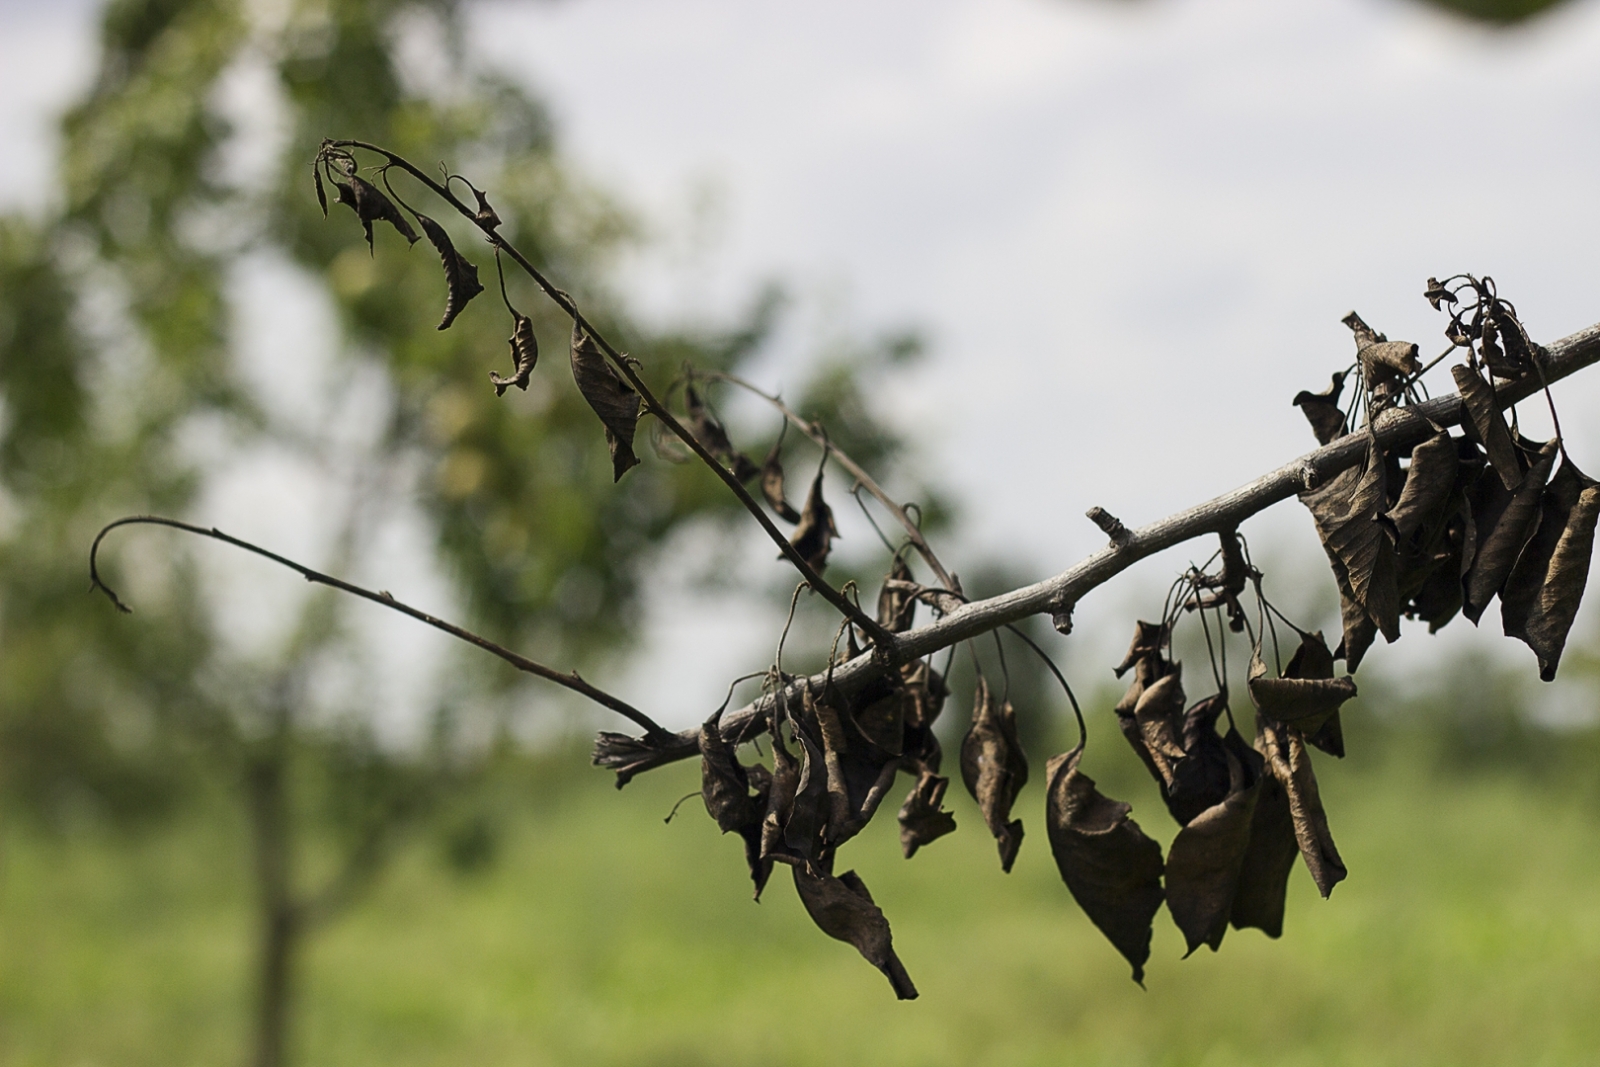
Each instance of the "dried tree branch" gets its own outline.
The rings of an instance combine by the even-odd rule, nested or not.
[[[924,537],[920,528],[910,517],[903,506],[893,500],[867,472],[846,453],[831,442],[819,424],[806,419],[790,408],[777,395],[769,394],[753,384],[737,376],[723,372],[709,372],[702,375],[707,378],[726,381],[755,395],[770,404],[784,416],[788,422],[829,453],[831,457],[892,514],[906,532],[909,542],[933,571],[945,589],[960,592],[956,579],[943,566]]]
[[[1143,527],[1127,531],[1126,536],[1053,577],[988,599],[966,603],[935,621],[897,636],[887,655],[901,664],[1038,613],[1056,615],[1058,630],[1069,627],[1072,608],[1083,597],[1141,559],[1190,539],[1230,529],[1269,507],[1317,485],[1359,462],[1368,447],[1369,430],[1364,428],[1327,444],[1233,491]],[[1465,412],[1459,395],[1453,393],[1412,406],[1385,411],[1371,430],[1385,449],[1415,445],[1444,427],[1461,423]],[[1554,383],[1600,360],[1600,327],[1599,323],[1548,345],[1543,366],[1543,382]],[[764,731],[768,715],[779,697],[798,701],[803,686],[816,688],[830,682],[828,674],[791,682],[787,692],[774,692],[721,718],[721,732],[732,743],[748,741]],[[873,662],[876,657],[862,656],[831,669],[831,684],[842,693],[851,694],[869,681],[880,668]],[[650,766],[657,766],[698,753],[695,732],[679,732],[670,745],[656,747]],[[1541,376],[1532,374],[1515,382],[1497,382],[1497,397],[1503,409],[1541,390]]]
[[[325,585],[370,601],[404,614],[491,653],[520,670],[551,681],[631,720],[653,738],[668,738],[674,735],[633,706],[583,680],[575,671],[564,673],[527,658],[477,634],[399,601],[387,592],[376,592],[317,571],[261,547],[218,530],[159,516],[141,515],[121,518],[104,526],[94,539],[90,554],[91,585],[105,594],[121,612],[132,612],[98,574],[97,556],[101,543],[110,531],[121,526],[141,524],[164,526],[226,543],[265,558],[297,572],[309,582]]]
[[[597,343],[613,366],[639,394],[648,413],[656,417],[722,480],[813,590],[858,626],[877,647],[885,645],[890,635],[873,619],[823,578],[792,545],[733,473],[717,461],[692,432],[682,425],[639,376],[631,360],[614,347],[594,325],[584,317],[571,297],[548,279],[521,252],[497,231],[501,220],[481,217],[478,210],[465,204],[445,187],[398,154],[367,142],[356,140],[327,140],[322,148],[357,148],[378,154],[419,181],[479,228],[493,245],[515,261],[536,284]]]

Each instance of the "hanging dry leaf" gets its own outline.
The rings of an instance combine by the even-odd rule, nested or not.
[[[762,492],[770,508],[785,521],[796,523],[800,521],[801,516],[786,499],[784,470],[781,461],[782,435],[775,441],[760,470]]]
[[[893,582],[908,583],[913,581],[912,572],[902,555],[897,554],[893,560],[890,571],[880,591],[877,609],[877,620],[888,632],[899,633],[910,629],[913,625],[917,601],[913,592],[902,587],[892,586]]]
[[[575,319],[572,333],[571,365],[577,387],[603,424],[613,463],[614,481],[619,481],[624,473],[639,462],[632,448],[640,406],[640,397],[614,370],[592,336]]]
[[[1483,525],[1478,526],[1481,543],[1471,568],[1464,579],[1463,614],[1475,624],[1490,602],[1503,588],[1523,548],[1534,535],[1540,514],[1543,494],[1555,460],[1557,442],[1551,441],[1542,449],[1536,462],[1526,472],[1485,537]]]
[[[1442,432],[1414,447],[1398,501],[1386,511],[1380,513],[1378,520],[1386,528],[1397,545],[1409,544],[1419,528],[1436,524],[1457,483],[1460,463],[1456,444],[1447,432]]]
[[[808,913],[819,928],[829,936],[852,945],[888,978],[898,998],[902,1000],[916,999],[918,992],[893,949],[890,926],[882,912],[875,904],[865,885],[852,870],[836,878],[820,870],[813,871],[797,865],[792,869],[796,890]]]
[[[1078,770],[1082,746],[1051,759],[1047,767],[1048,791],[1047,826],[1052,851],[1066,886],[1088,916],[1132,966],[1134,981],[1142,983],[1144,963],[1148,960],[1153,918],[1164,898],[1161,882],[1163,865],[1160,845],[1146,836],[1135,821],[1130,819],[1131,806],[1103,796],[1092,779]]]
[[[1228,696],[1225,690],[1197,702],[1185,713],[1181,730],[1183,757],[1173,765],[1173,781],[1163,792],[1168,810],[1180,825],[1186,825],[1202,812],[1221,802],[1230,790],[1230,775],[1227,749],[1215,726],[1228,706]]]
[[[1337,713],[1340,706],[1356,695],[1356,683],[1349,677],[1333,678],[1333,661],[1320,632],[1303,635],[1301,644],[1281,677],[1271,678],[1257,650],[1253,653],[1248,675],[1248,687],[1252,701],[1262,714],[1279,723],[1293,727],[1307,735],[1317,734]]]
[[[1003,871],[1010,872],[1023,836],[1021,820],[1010,821],[1011,808],[1028,778],[1027,763],[1016,733],[1015,712],[1010,702],[996,703],[982,675],[978,679],[971,725],[963,741],[961,752],[961,771],[966,788],[979,804],[987,826],[997,842]]]
[[[538,358],[538,346],[531,319],[514,311],[514,329],[509,341],[514,369],[513,377],[503,377],[493,371],[488,372],[497,396],[503,396],[507,388],[514,385],[525,391]]]
[[[942,710],[947,691],[943,678],[924,661],[918,660],[901,666],[901,674],[905,684],[906,698],[903,725],[904,730],[900,768],[909,774],[938,773],[942,760],[941,746],[932,726]]]
[[[734,448],[722,423],[711,413],[691,381],[685,385],[685,400],[688,428],[694,436],[709,453],[733,473],[739,481],[746,482],[761,470],[746,456]]]
[[[1501,593],[1504,633],[1524,641],[1537,654],[1542,681],[1552,681],[1586,585],[1592,552],[1596,522],[1600,512],[1600,488],[1566,459],[1545,488],[1537,530],[1524,548]]]
[[[1346,432],[1346,417],[1338,405],[1346,375],[1341,371],[1333,374],[1330,386],[1323,392],[1319,393],[1303,390],[1295,396],[1292,402],[1294,406],[1299,406],[1311,426],[1319,444],[1326,445]]]
[[[732,747],[722,739],[719,728],[720,710],[701,727],[699,741],[702,758],[702,797],[708,811],[723,833],[736,832],[743,838],[747,861],[758,900],[771,873],[772,860],[762,856],[762,826],[772,787],[772,776],[762,767],[747,768],[740,764]]]
[[[1257,748],[1265,758],[1267,766],[1282,786],[1287,796],[1294,833],[1301,855],[1321,894],[1326,898],[1335,885],[1346,877],[1347,873],[1331,837],[1309,754],[1298,731],[1262,717],[1258,719]]]
[[[326,219],[328,212],[328,202],[321,171],[323,166],[319,162],[313,166],[315,192],[322,215]]]
[[[1147,622],[1139,619],[1136,623],[1136,634],[1124,659],[1113,671],[1118,679],[1124,676],[1128,670],[1150,660],[1159,660],[1162,656],[1169,635],[1165,624]],[[1158,678],[1164,671],[1154,675]]]
[[[1321,488],[1301,494],[1300,498],[1311,512],[1327,554],[1343,567],[1343,577],[1353,600],[1390,642],[1398,638],[1399,605],[1393,549],[1382,527],[1375,521],[1386,505],[1387,464],[1374,436],[1369,442],[1365,463],[1340,473]]]
[[[1467,415],[1467,423],[1473,430],[1487,457],[1506,489],[1513,490],[1520,484],[1523,471],[1514,447],[1510,431],[1501,412],[1494,388],[1476,371],[1464,365],[1454,365],[1451,370]]]
[[[437,329],[442,331],[448,328],[470,300],[485,290],[478,278],[477,267],[457,251],[444,228],[431,218],[421,213],[416,213],[416,217],[425,234],[440,256],[447,283],[447,298],[445,310]]]
[[[1204,943],[1218,950],[1229,921],[1248,844],[1260,778],[1259,771],[1225,750],[1229,779],[1228,791],[1223,800],[1194,817],[1176,836],[1168,851],[1165,869],[1167,907],[1185,938],[1189,955]]]
[[[1165,791],[1173,786],[1173,766],[1186,755],[1179,739],[1184,706],[1186,698],[1181,683],[1181,672],[1174,668],[1173,672],[1155,681],[1144,689],[1135,707],[1133,717],[1151,762]]]
[[[950,780],[929,772],[924,772],[908,794],[898,814],[900,829],[900,841],[905,858],[911,859],[918,849],[955,830],[956,824],[952,813],[942,810],[942,802]]]
[[[789,542],[799,555],[820,575],[825,568],[832,540],[839,535],[834,523],[832,510],[825,501],[822,494],[823,472],[820,468],[813,481],[798,524]]]
[[[334,179],[338,201],[351,207],[362,223],[364,234],[370,250],[373,246],[373,223],[377,221],[388,222],[412,245],[420,238],[405,217],[388,197],[374,186],[355,174],[347,174],[348,183]]]
[[[1299,850],[1287,793],[1273,774],[1262,772],[1246,849],[1241,864],[1229,919],[1236,929],[1259,928],[1271,938],[1281,937],[1287,882]]]
[[[783,742],[780,728],[774,724],[770,734],[773,751],[773,764],[767,807],[762,823],[760,857],[764,860],[781,860],[791,862],[799,857],[787,847],[786,829],[793,812],[799,785],[800,767]]]

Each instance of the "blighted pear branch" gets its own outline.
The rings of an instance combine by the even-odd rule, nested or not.
[[[370,143],[357,140],[325,140],[319,152],[318,182],[321,161],[331,153],[348,155],[348,149],[361,149],[382,156],[388,164],[405,171],[482,230],[492,245],[515,261],[555,304],[573,319],[575,339],[580,336],[602,352],[615,372],[637,393],[645,412],[654,416],[718,476],[779,548],[782,555],[798,570],[809,586],[861,629],[880,648],[888,636],[878,623],[825,580],[769,518],[734,473],[721,464],[650,389],[638,373],[633,362],[613,346],[595,326],[585,318],[570,295],[555,285],[498,231],[501,221],[481,192],[477,194],[479,207],[469,207],[448,189],[400,155]],[[631,464],[617,462],[617,478]]]
[[[104,593],[121,612],[128,613],[132,611],[98,575],[97,557],[101,543],[110,531],[121,526],[141,524],[164,526],[229,544],[272,561],[297,572],[309,582],[325,585],[368,600],[406,615],[491,653],[520,670],[548,680],[579,694],[627,718],[645,730],[649,738],[667,740],[676,736],[631,705],[591,685],[574,672],[561,672],[520,655],[488,639],[397,600],[386,592],[375,592],[314,570],[287,558],[218,530],[159,516],[142,515],[125,517],[109,523],[99,531],[91,547],[90,570],[92,586]]]
[[[1258,512],[1308,489],[1314,488],[1362,461],[1374,436],[1384,451],[1417,444],[1437,434],[1437,428],[1462,423],[1465,414],[1461,397],[1452,393],[1409,407],[1387,409],[1370,432],[1349,434],[1228,493],[1127,533],[1126,540],[1102,549],[1050,579],[958,607],[931,623],[895,636],[890,652],[896,662],[907,662],[1037,613],[1070,616],[1071,607],[1086,595],[1141,559],[1193,538],[1232,529]],[[1599,323],[1548,345],[1542,368],[1544,381],[1554,383],[1600,360],[1600,327]],[[771,695],[724,716],[720,727],[728,741],[747,741],[761,732],[775,698]],[[847,694],[864,685],[879,673],[870,657],[859,657],[832,670],[832,686]],[[1517,381],[1497,384],[1497,402],[1502,409],[1541,390],[1540,377],[1529,375]],[[822,675],[792,684],[786,698],[798,701],[801,686],[819,687],[828,680]],[[685,756],[694,753],[692,742]]]

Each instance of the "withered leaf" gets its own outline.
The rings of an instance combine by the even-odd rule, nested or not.
[[[621,789],[637,774],[694,755],[698,748],[697,739],[678,734],[634,736],[610,731],[602,731],[597,736],[591,759],[594,765],[614,771],[616,775],[616,788]]]
[[[1524,546],[1533,537],[1540,514],[1543,494],[1555,460],[1556,442],[1551,441],[1542,449],[1536,462],[1526,471],[1486,536],[1482,524],[1478,528],[1481,541],[1473,563],[1464,580],[1463,614],[1475,624],[1490,602],[1503,588]]]
[[[1066,886],[1088,916],[1132,966],[1134,980],[1142,984],[1143,968],[1149,954],[1153,918],[1164,898],[1161,882],[1163,865],[1160,845],[1146,836],[1135,821],[1130,819],[1131,806],[1103,796],[1092,779],[1078,770],[1082,746],[1051,759],[1047,767],[1048,790],[1047,825],[1052,852]]]
[[[417,213],[416,217],[429,241],[440,255],[447,284],[447,300],[443,316],[437,328],[442,331],[448,328],[470,300],[485,290],[478,278],[477,266],[458,253],[443,227],[425,214]],[[521,329],[522,317],[518,315],[517,329]],[[524,376],[522,388],[526,388],[526,380]],[[512,344],[515,352],[515,332]]]
[[[614,481],[619,481],[624,473],[639,462],[632,448],[640,406],[639,394],[630,387],[611,366],[592,336],[575,319],[571,347],[571,366],[578,389],[602,422],[613,462]]]
[[[1415,375],[1421,368],[1417,344],[1395,341],[1379,341],[1359,348],[1358,355],[1369,380],[1385,377],[1403,378]]]
[[[942,759],[941,745],[932,727],[941,712],[947,692],[943,677],[924,661],[918,660],[901,666],[900,670],[905,685],[906,699],[903,723],[904,732],[900,768],[910,774],[938,773]]]
[[[908,794],[898,814],[900,829],[900,841],[905,858],[911,859],[918,849],[955,830],[956,824],[952,813],[942,810],[942,802],[950,780],[930,772],[924,772]]]
[[[1185,699],[1180,673],[1175,667],[1173,672],[1155,681],[1143,690],[1135,707],[1133,718],[1137,724],[1144,747],[1166,791],[1173,785],[1173,766],[1186,755],[1179,739]]]
[[[1414,448],[1399,498],[1395,505],[1379,515],[1379,522],[1385,526],[1397,544],[1407,544],[1420,527],[1436,523],[1440,517],[1439,513],[1456,487],[1460,463],[1457,445],[1447,432],[1440,432]]]
[[[882,912],[875,904],[865,885],[853,870],[836,877],[820,870],[810,870],[796,864],[793,873],[796,890],[808,913],[819,928],[830,937],[849,943],[888,978],[898,999],[904,1000],[915,999],[919,994],[893,949],[890,926]]]
[[[760,856],[763,860],[782,859],[787,863],[796,857],[786,842],[786,829],[793,813],[799,785],[800,767],[783,742],[779,729],[775,726],[771,732],[773,752],[773,765],[767,807],[762,823]]]
[[[1199,814],[1180,830],[1168,850],[1165,871],[1167,905],[1186,942],[1190,955],[1203,943],[1215,950],[1220,946],[1231,914],[1250,835],[1260,776],[1260,756],[1256,756],[1255,767],[1226,751],[1229,785],[1223,800]]]
[[[1298,731],[1262,717],[1258,719],[1257,746],[1271,772],[1282,786],[1287,797],[1293,830],[1301,855],[1321,894],[1326,898],[1335,885],[1346,877],[1347,872],[1333,842],[1319,794],[1310,756]]]
[[[706,450],[733,473],[739,481],[746,482],[761,470],[746,456],[734,448],[723,425],[711,412],[691,382],[685,385],[685,400],[689,429]]]
[[[1241,865],[1230,915],[1231,924],[1237,929],[1258,928],[1273,938],[1281,937],[1287,882],[1299,850],[1287,793],[1273,774],[1263,772],[1250,825],[1249,840]]]
[[[1468,417],[1467,423],[1474,431],[1492,466],[1508,490],[1516,489],[1524,475],[1509,429],[1500,410],[1493,386],[1477,372],[1464,365],[1454,365],[1451,370]]]
[[[1160,659],[1169,634],[1164,623],[1153,623],[1137,620],[1135,636],[1124,659],[1113,671],[1117,678],[1123,677],[1128,670],[1153,657]]]
[[[1345,433],[1345,415],[1338,405],[1346,375],[1342,371],[1333,373],[1330,386],[1323,393],[1314,393],[1308,390],[1303,390],[1295,396],[1292,402],[1294,406],[1299,406],[1311,426],[1319,444],[1326,444]]]
[[[321,163],[313,166],[315,192],[322,215],[325,219],[328,214],[328,202],[321,171]]]
[[[996,839],[1003,871],[1010,872],[1023,836],[1021,820],[1010,820],[1011,808],[1028,778],[1028,766],[1016,733],[1015,712],[1010,702],[996,703],[985,680],[980,676],[977,683],[971,725],[963,741],[961,752],[961,771],[966,788],[978,803],[990,832]]]
[[[1441,285],[1436,278],[1430,276],[1427,281],[1427,286],[1424,295],[1432,307],[1436,311],[1440,310],[1441,301],[1454,305],[1457,301],[1455,295]]]
[[[1587,583],[1597,518],[1600,514],[1600,488],[1566,459],[1544,491],[1538,529],[1523,550],[1502,591],[1502,615],[1505,633],[1524,641],[1537,654],[1542,681],[1552,681]]]
[[[1375,437],[1370,439],[1364,464],[1345,470],[1318,489],[1302,493],[1300,498],[1311,512],[1327,554],[1343,568],[1343,578],[1354,601],[1390,642],[1398,638],[1399,606],[1394,552],[1382,527],[1376,522],[1379,512],[1386,507],[1387,464]],[[1340,578],[1340,567],[1335,567],[1335,578]]]
[[[338,202],[350,206],[362,223],[364,234],[370,250],[373,246],[373,233],[372,224],[376,221],[387,221],[412,245],[418,240],[419,236],[397,207],[386,195],[371,184],[355,174],[348,174],[348,183],[334,180]]]
[[[891,582],[913,582],[913,576],[909,566],[900,554],[894,557],[888,577],[880,591],[877,608],[877,620],[888,632],[899,633],[908,630],[913,625],[917,601],[912,592],[905,589],[891,586]]]
[[[1197,702],[1185,713],[1181,733],[1184,756],[1173,766],[1173,781],[1164,792],[1164,799],[1170,813],[1180,825],[1186,825],[1201,813],[1224,799],[1230,788],[1230,764],[1226,745],[1216,730],[1216,723],[1228,706],[1228,696],[1225,690]]]
[[[473,192],[475,196],[478,209],[474,216],[475,221],[488,230],[492,230],[502,224],[501,220],[496,211],[490,204],[485,193],[474,188]]]
[[[785,521],[796,523],[800,521],[801,516],[786,499],[784,470],[782,465],[781,456],[781,435],[769,452],[760,470],[762,492],[770,508]]]
[[[820,575],[825,568],[832,540],[839,536],[834,521],[831,507],[825,502],[822,492],[823,472],[820,468],[813,481],[797,526],[790,540],[790,544],[805,561]]]
[[[762,855],[762,826],[772,786],[772,776],[762,767],[745,768],[738,760],[732,747],[722,739],[719,728],[720,710],[703,724],[698,738],[702,757],[702,797],[708,811],[723,833],[737,832],[744,841],[746,857],[758,899],[771,873],[772,860]]]
[[[1341,705],[1356,695],[1356,687],[1352,678],[1333,678],[1333,661],[1320,632],[1303,635],[1301,645],[1281,677],[1271,678],[1257,651],[1253,654],[1249,670],[1248,688],[1253,702],[1263,715],[1310,735],[1322,729],[1337,713]]]
[[[503,396],[506,389],[513,385],[525,391],[538,358],[538,346],[531,319],[519,313],[514,313],[514,330],[509,340],[515,373],[510,377],[503,377],[493,371],[488,372],[497,396]]]

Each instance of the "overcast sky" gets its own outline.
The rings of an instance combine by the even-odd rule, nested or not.
[[[1399,0],[855,0],[786,5],[735,0],[570,0],[559,4],[495,2],[471,7],[472,46],[539,91],[552,106],[566,151],[659,225],[665,243],[630,271],[631,288],[661,318],[726,313],[765,276],[789,281],[814,334],[919,327],[932,352],[894,411],[964,506],[969,551],[1004,555],[1038,578],[1062,569],[1102,542],[1082,512],[1096,503],[1137,525],[1245,482],[1315,443],[1289,398],[1349,362],[1354,348],[1339,318],[1353,307],[1389,335],[1441,351],[1443,320],[1420,298],[1425,277],[1465,270],[1493,274],[1539,340],[1552,340],[1600,319],[1600,4],[1579,1],[1527,29],[1496,35]],[[82,84],[91,59],[92,4],[0,2],[0,202],[37,204],[47,194],[50,115]],[[1574,460],[1600,472],[1600,375],[1558,391]],[[1255,542],[1297,559],[1319,555],[1304,511],[1290,502],[1246,527]],[[1108,591],[1083,617],[1124,637],[1127,596]],[[682,662],[693,642],[684,630],[656,635],[650,663]],[[1454,647],[1505,647],[1491,616],[1487,642],[1459,620],[1447,630]],[[687,684],[676,722],[700,717],[714,680]],[[1163,586],[1180,558],[1146,562],[1131,589]],[[1425,653],[1423,633],[1368,660],[1378,666]]]

